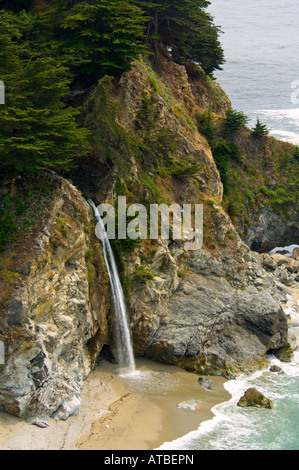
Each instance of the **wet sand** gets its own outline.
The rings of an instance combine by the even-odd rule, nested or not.
[[[211,377],[215,385],[212,390],[207,390],[198,383],[198,376],[175,367],[140,359],[137,363],[137,378],[121,378],[115,373],[113,364],[102,361],[86,380],[81,395],[81,408],[79,414],[70,418],[66,421],[49,420],[47,428],[42,429],[5,413],[0,413],[0,450],[153,450],[166,441],[171,441],[193,430],[197,429],[201,422],[214,417],[211,408],[221,402],[228,400],[230,396],[223,387],[224,378]]]

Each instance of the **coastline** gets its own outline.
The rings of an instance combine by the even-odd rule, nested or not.
[[[47,421],[49,426],[43,429],[30,424],[19,418],[0,411],[0,450],[138,450],[155,450],[167,442],[171,442],[199,428],[200,424],[213,418],[212,407],[230,400],[231,395],[224,387],[224,383],[228,381],[222,377],[209,377],[214,383],[213,390],[207,390],[199,384],[197,375],[170,365],[157,363],[147,359],[136,359],[137,377],[132,379],[120,377],[115,373],[115,365],[102,360],[84,383],[81,394],[81,407],[79,413],[65,421],[51,420]],[[297,312],[299,307],[299,289],[290,288],[290,292]]]
[[[102,361],[86,380],[83,387],[81,397],[81,408],[77,416],[73,416],[64,421],[52,419],[46,422],[50,425],[43,429],[30,424],[19,418],[0,411],[0,450],[153,450],[167,441],[172,441],[193,430],[197,429],[200,423],[213,417],[212,408],[217,404],[228,400],[230,396],[223,386],[227,379],[220,377],[211,377],[215,385],[212,390],[207,390],[198,383],[198,376],[173,366],[156,363],[149,360],[137,359],[137,368],[141,376],[132,381],[119,377],[114,373],[112,364]]]

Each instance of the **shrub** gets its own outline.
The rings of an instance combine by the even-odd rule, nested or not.
[[[230,109],[226,111],[226,113],[224,121],[224,126],[226,131],[231,132],[237,131],[246,126],[249,120],[247,116],[242,112]]]
[[[253,135],[257,137],[259,137],[264,136],[269,134],[269,130],[266,125],[261,123],[258,117],[257,120],[255,127],[253,129]]]

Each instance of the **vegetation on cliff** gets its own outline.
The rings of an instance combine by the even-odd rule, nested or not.
[[[117,174],[129,172],[131,156],[142,166],[138,184],[132,193],[142,202],[168,202],[179,180],[186,177],[194,193],[203,185],[195,175],[208,171],[184,150],[180,134],[165,122],[160,112],[160,100],[165,101],[171,112],[185,127],[185,133],[198,131],[205,137],[219,171],[224,190],[224,207],[236,223],[242,235],[246,232],[252,213],[261,205],[268,205],[285,217],[298,202],[298,149],[267,138],[268,129],[258,120],[252,132],[246,128],[248,118],[242,113],[231,109],[211,78],[213,71],[221,68],[224,58],[219,38],[220,31],[207,11],[208,1],[200,0],[169,1],[107,0],[70,1],[66,0],[20,0],[16,3],[4,2],[0,11],[0,79],[6,84],[6,104],[0,108],[0,160],[1,178],[36,172],[49,167],[61,174],[67,170],[81,171],[86,161],[101,163],[104,172],[117,165]],[[138,64],[151,86],[151,92],[144,92],[130,124],[124,126],[121,117],[123,112],[114,94],[125,72],[131,68],[132,64]],[[189,107],[176,99],[176,92],[164,84],[165,64],[184,64],[193,93]],[[124,182],[120,182],[130,198],[130,191]]]
[[[165,54],[181,63],[196,62],[209,74],[223,62],[223,52],[218,39],[218,30],[205,10],[209,2],[189,0],[178,2],[165,1],[157,3],[117,0],[92,0],[71,2],[66,0],[34,1],[4,2],[0,11],[0,77],[6,86],[6,103],[1,111],[0,122],[0,165],[3,176],[12,176],[45,168],[68,168],[75,156],[81,156],[93,148],[88,139],[89,133],[80,117],[82,100],[76,101],[75,94],[89,91],[104,76],[118,77],[130,68],[132,61],[142,54],[154,55]]]

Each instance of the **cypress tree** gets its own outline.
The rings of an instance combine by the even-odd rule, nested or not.
[[[255,127],[253,129],[253,134],[254,136],[259,137],[264,136],[269,134],[269,130],[267,127],[267,125],[261,123],[258,117],[257,120]]]
[[[64,105],[64,99],[69,89],[70,80],[66,68],[61,66],[51,57],[35,57],[24,38],[24,33],[33,17],[27,15],[18,17],[3,10],[0,13],[0,76],[5,85],[5,104],[0,107],[0,165],[2,176],[13,176],[23,172],[34,172],[43,168],[56,167],[67,168],[76,154],[85,152],[88,147],[87,143],[88,131],[77,127],[76,120],[77,111]]]
[[[162,54],[169,55],[175,62],[185,65],[191,62],[200,65],[207,74],[211,74],[216,69],[221,69],[221,66],[224,62],[224,53],[218,38],[220,31],[218,27],[214,25],[212,16],[205,10],[211,2],[204,0],[166,0],[152,1],[136,0],[136,4],[143,8],[149,18],[146,31],[147,41],[155,54]]]
[[[35,40],[38,49],[44,48],[45,52],[68,66],[75,76],[80,76],[85,82],[95,83],[105,75],[116,77],[130,68],[132,62],[138,55],[147,51],[144,42],[144,27],[145,21],[144,12],[130,0],[90,0],[80,1],[53,0],[49,5],[37,18],[35,33]]]

